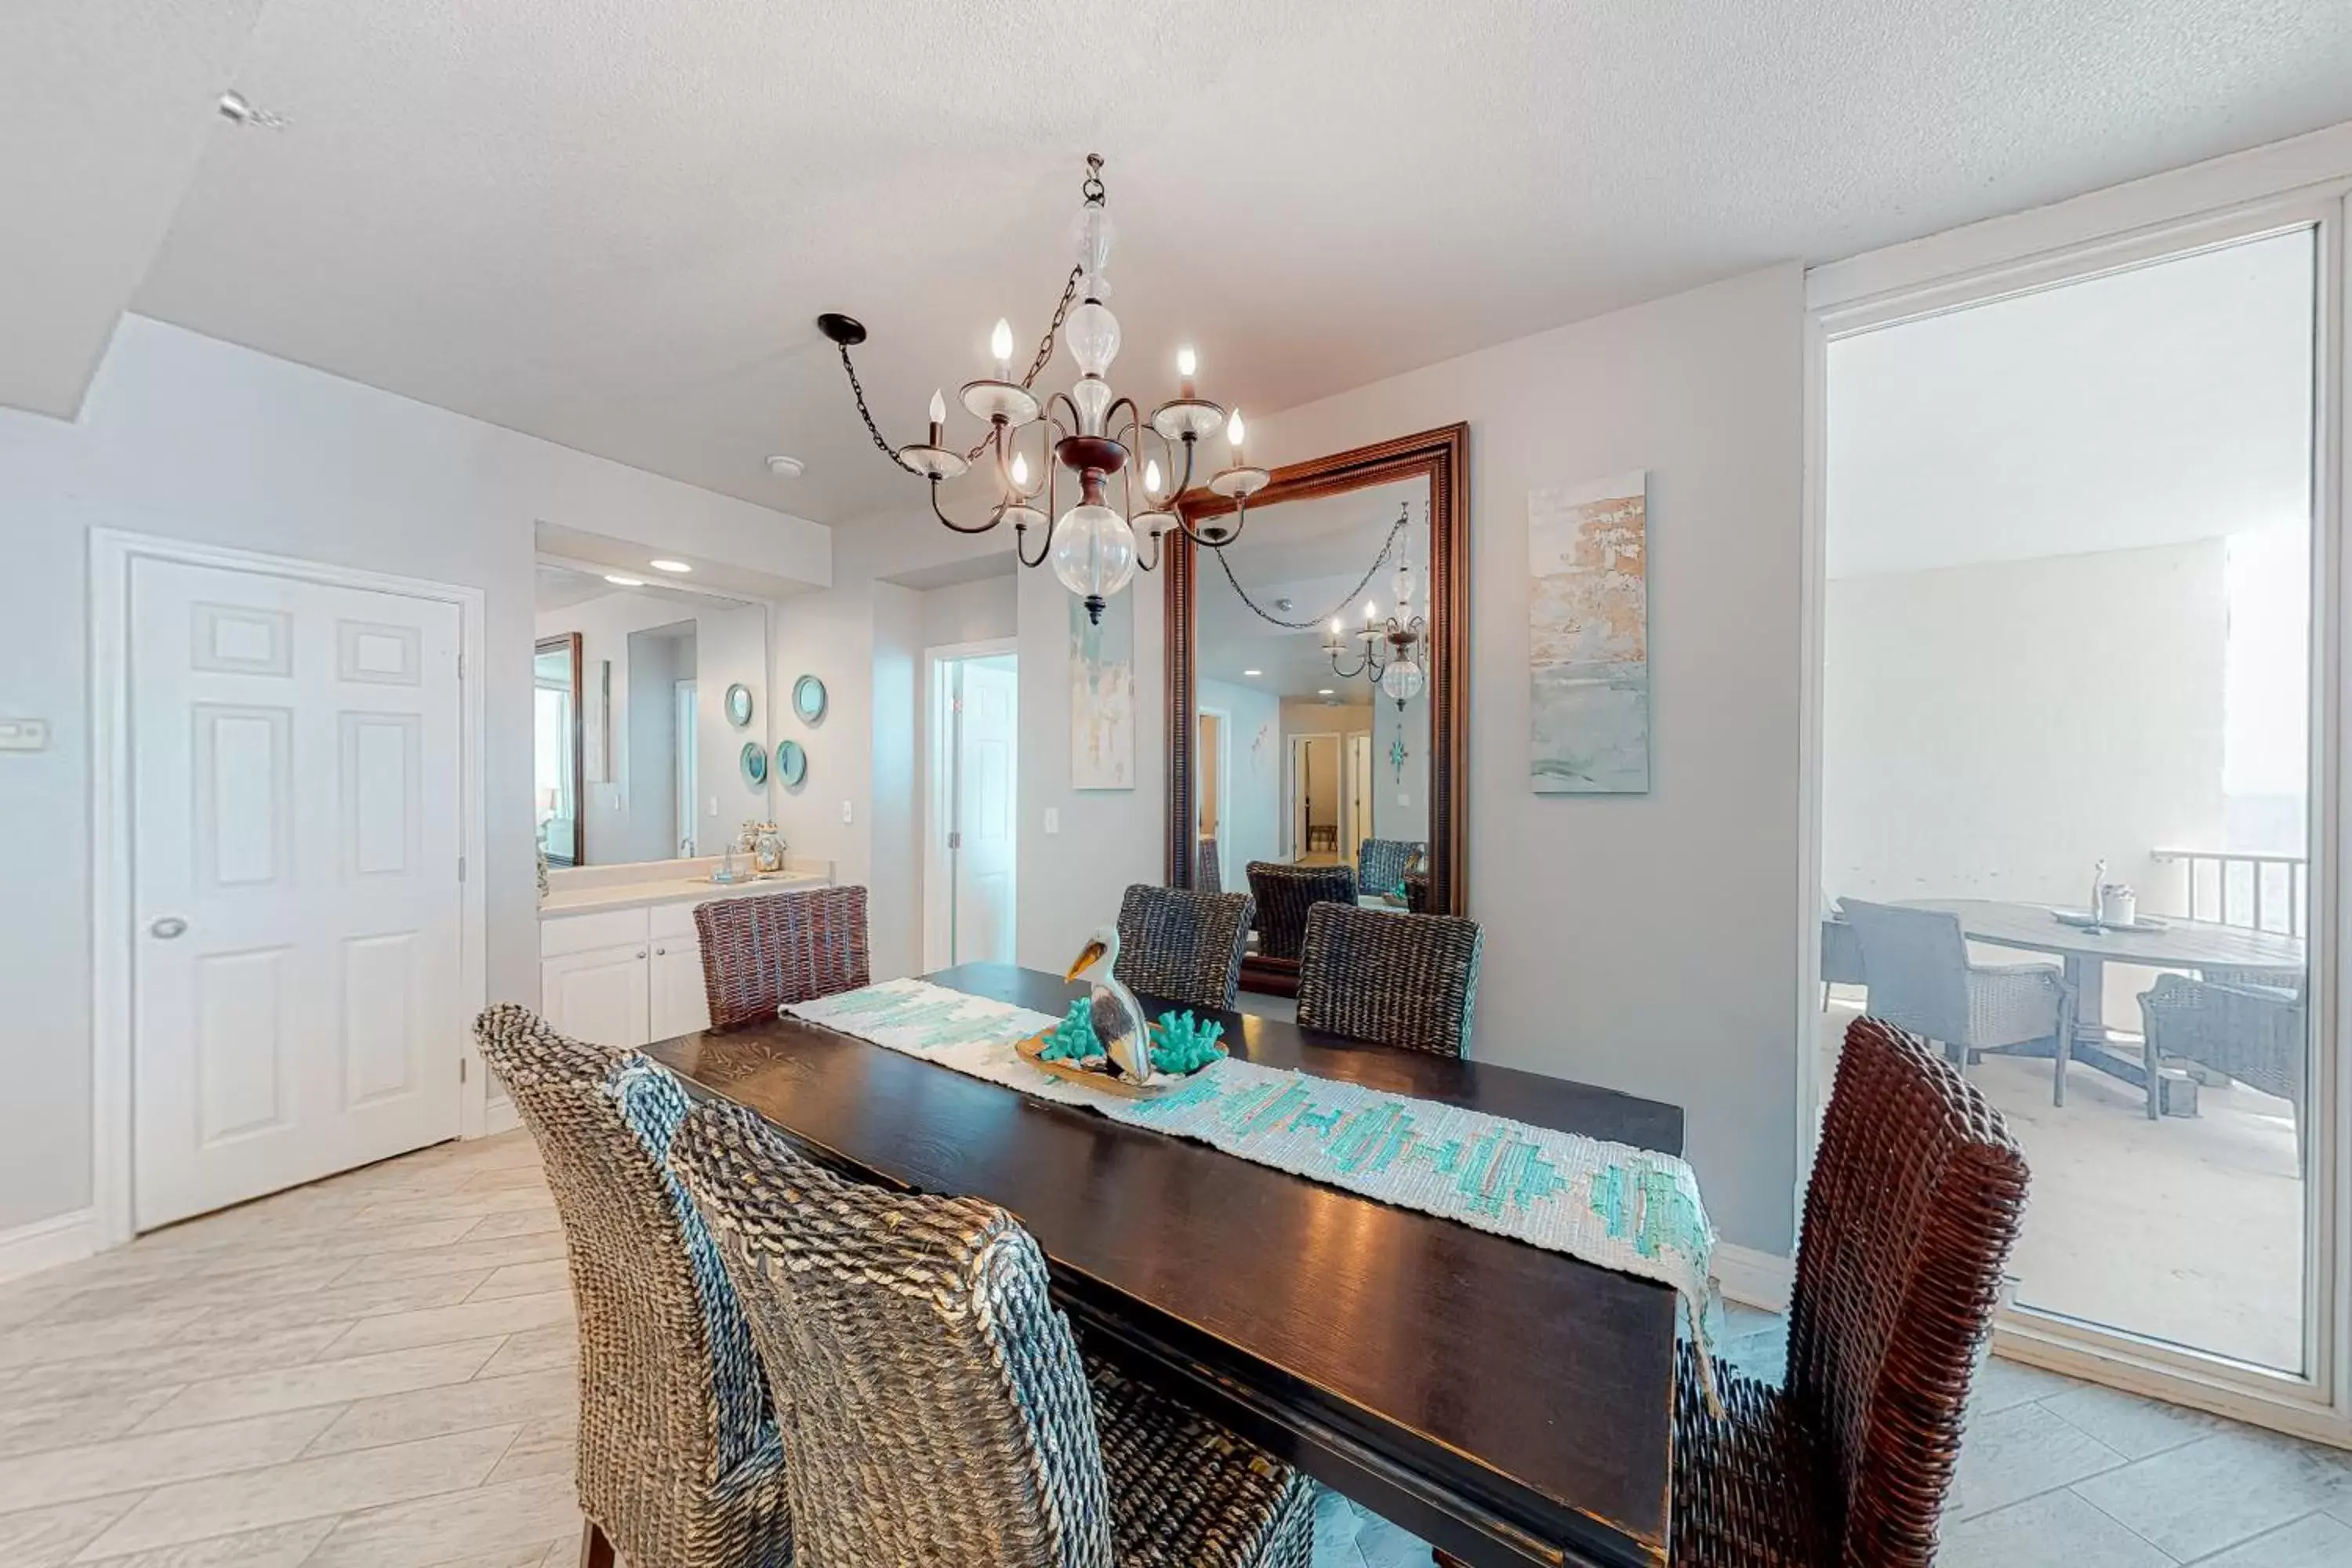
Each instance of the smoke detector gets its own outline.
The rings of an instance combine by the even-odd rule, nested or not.
[[[275,130],[283,129],[288,123],[284,117],[273,111],[256,107],[241,93],[233,89],[223,92],[217,101],[216,108],[221,116],[240,126]]]
[[[767,467],[773,475],[786,479],[797,479],[804,472],[805,465],[802,459],[786,455],[769,455],[766,460]]]

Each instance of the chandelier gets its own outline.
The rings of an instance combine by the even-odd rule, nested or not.
[[[1426,618],[1412,608],[1413,579],[1409,559],[1400,557],[1393,578],[1394,613],[1384,619],[1377,618],[1375,603],[1366,602],[1361,627],[1351,635],[1363,645],[1350,665],[1346,662],[1349,638],[1339,616],[1331,619],[1322,647],[1335,674],[1343,679],[1368,679],[1396,703],[1399,711],[1425,687],[1426,674],[1419,651],[1428,646]],[[1397,529],[1401,532],[1405,520],[1401,516]]]
[[[1034,356],[1020,380],[1013,379],[1011,324],[1000,319],[992,336],[992,374],[963,384],[959,395],[965,410],[989,426],[980,442],[963,450],[946,445],[947,405],[940,391],[930,396],[927,439],[894,447],[876,426],[849,354],[868,335],[860,321],[835,312],[818,316],[818,330],[837,346],[860,416],[877,447],[906,471],[929,481],[934,515],[951,531],[977,535],[1012,521],[1020,563],[1030,568],[1050,562],[1057,580],[1083,600],[1091,621],[1098,622],[1108,599],[1125,589],[1137,571],[1157,568],[1162,534],[1171,527],[1197,544],[1219,551],[1240,535],[1249,499],[1270,481],[1268,472],[1246,464],[1243,416],[1195,394],[1196,356],[1188,346],[1177,354],[1178,394],[1146,415],[1131,397],[1116,395],[1106,377],[1121,342],[1121,326],[1103,301],[1111,290],[1105,272],[1114,237],[1097,155],[1089,155],[1075,232],[1078,258]],[[1230,459],[1206,481],[1212,492],[1236,503],[1229,524],[1220,517],[1194,529],[1175,509],[1175,500],[1192,486],[1198,443],[1223,425]],[[982,463],[992,464],[997,499],[985,516],[960,522],[941,510],[938,487]],[[1033,389],[1059,340],[1066,344],[1081,374],[1069,390],[1041,397]],[[1050,522],[1050,531],[1033,560],[1026,544],[1027,532]],[[1075,475],[1076,499],[1063,511],[1062,470]],[[1039,457],[1034,471],[1024,447],[1033,435]],[[1137,547],[1139,528],[1150,541],[1148,558]],[[1139,498],[1135,461],[1144,458]]]

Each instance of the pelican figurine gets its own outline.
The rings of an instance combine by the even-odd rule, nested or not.
[[[1089,976],[1091,998],[1090,1021],[1109,1058],[1124,1078],[1138,1085],[1152,1081],[1149,1026],[1139,1002],[1116,976],[1115,967],[1119,952],[1119,937],[1114,925],[1099,926],[1065,975],[1068,982]]]

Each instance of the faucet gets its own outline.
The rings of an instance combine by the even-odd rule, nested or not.
[[[696,857],[696,840],[692,835],[687,835],[679,840],[679,854],[681,858],[691,858]]]

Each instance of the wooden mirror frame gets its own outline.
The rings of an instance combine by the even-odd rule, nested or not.
[[[1424,694],[1432,704],[1429,767],[1431,909],[1456,914],[1466,913],[1470,494],[1467,424],[1458,424],[1276,468],[1268,485],[1250,500],[1251,510],[1425,476],[1429,488],[1429,604],[1432,675]],[[1172,529],[1163,538],[1166,612],[1167,884],[1190,889],[1196,880],[1194,755],[1197,678],[1193,627],[1198,545]],[[1244,963],[1244,984],[1255,990],[1296,993],[1297,963],[1252,956]],[[1176,506],[1188,525],[1235,510],[1234,501],[1197,488],[1179,498]]]
[[[572,855],[568,869],[584,865],[584,736],[583,637],[575,631],[536,640],[534,656],[560,652],[568,655],[572,710],[569,762],[574,809],[572,834]]]

